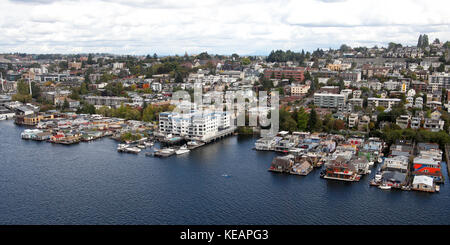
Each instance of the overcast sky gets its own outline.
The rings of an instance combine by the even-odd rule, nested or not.
[[[272,49],[311,50],[318,48],[337,48],[343,43],[353,46],[384,46],[389,42],[398,42],[409,45],[416,45],[419,34],[428,34],[431,41],[438,37],[441,41],[450,40],[450,1],[446,0],[300,0],[294,1],[242,0],[236,1],[226,0],[83,0],[0,0],[0,52],[55,53],[77,53],[100,52],[123,54],[182,54],[186,52],[193,54],[204,51],[215,54],[268,54]]]

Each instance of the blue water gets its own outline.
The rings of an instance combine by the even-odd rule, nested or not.
[[[442,185],[440,193],[433,194],[416,192],[384,191],[368,185],[370,178],[364,177],[359,183],[350,183],[330,181],[319,178],[319,170],[315,170],[306,177],[275,174],[267,171],[275,152],[259,152],[251,150],[257,138],[233,136],[197,149],[186,155],[163,159],[147,157],[142,153],[138,155],[116,153],[116,141],[106,138],[94,142],[68,146],[21,140],[20,135],[24,128],[16,126],[10,121],[1,121],[0,126],[0,224],[450,224],[450,197],[449,186]]]

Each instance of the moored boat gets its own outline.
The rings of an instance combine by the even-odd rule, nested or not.
[[[177,150],[174,152],[178,155],[185,154],[190,152],[190,151],[187,147],[186,145],[185,145],[181,147]]]

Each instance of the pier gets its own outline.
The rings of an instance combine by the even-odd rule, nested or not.
[[[204,139],[201,139],[199,140],[206,144],[210,143],[219,139],[221,139],[231,135],[236,131],[237,127],[233,127],[220,131],[215,135]]]

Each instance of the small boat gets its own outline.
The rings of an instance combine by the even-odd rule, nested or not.
[[[171,148],[163,148],[165,149],[161,149],[160,152],[165,153],[172,153],[170,154],[174,153],[175,150]]]
[[[196,141],[190,141],[186,143],[188,144],[186,145],[191,146],[196,146],[201,145]]]
[[[137,145],[137,147],[141,149],[145,149],[147,147],[144,145]]]
[[[390,190],[391,188],[391,186],[383,184],[381,185],[380,185],[377,187],[383,190]]]
[[[129,148],[125,148],[125,152],[130,153],[139,154],[137,153],[141,152],[141,149],[140,149],[136,147],[127,147]]]
[[[228,178],[232,177],[230,175],[226,174],[222,174],[222,177]]]
[[[187,147],[186,145],[183,146],[179,148],[179,149],[174,152],[178,155],[184,154],[190,152],[190,151]]]
[[[158,157],[168,157],[174,154],[175,154],[175,150],[171,148],[164,148],[166,149],[155,150],[154,154],[153,155],[153,156]]]
[[[122,151],[126,148],[130,146],[127,144],[118,144],[117,150],[120,151]]]
[[[151,147],[155,144],[152,142],[146,142],[143,144],[147,147]]]
[[[140,150],[142,149],[135,147],[130,147],[130,145],[126,144],[119,144],[117,148],[117,149],[119,152],[132,153],[137,154],[142,151]]]

